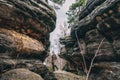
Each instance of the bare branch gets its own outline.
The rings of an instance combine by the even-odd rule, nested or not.
[[[86,80],[88,80],[92,67],[93,64],[95,59],[97,56],[99,52],[101,45],[102,47],[103,41],[106,39],[104,38],[103,38],[99,45],[95,54],[91,62],[87,75]]]
[[[86,74],[87,74],[87,68],[86,61],[84,55],[86,53],[86,49],[84,48],[82,48],[86,45],[84,43],[83,47],[81,45],[78,38],[76,30],[75,33],[77,40],[79,48],[83,50],[81,51],[80,52],[80,53],[82,56],[83,61],[84,65],[84,67],[83,67]]]

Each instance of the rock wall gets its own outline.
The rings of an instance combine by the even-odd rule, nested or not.
[[[53,9],[47,4],[46,0],[0,0],[0,80],[31,80],[44,80],[41,78],[45,78],[45,76],[48,76],[48,79],[50,73],[45,65],[43,65],[43,62],[48,55],[49,51],[49,43],[50,45],[49,38],[49,34],[54,30],[56,21],[56,15]]]
[[[92,69],[90,77],[91,80],[119,80],[120,78],[120,72],[119,74],[120,68],[120,45],[120,4],[120,0],[90,0],[92,1],[88,1],[85,8],[79,13],[79,20],[77,24],[73,25],[71,30],[71,34],[70,36],[60,40],[61,44],[63,44],[66,46],[62,48],[61,49],[61,54],[59,54],[60,57],[66,59],[68,62],[65,67],[64,69],[67,71],[75,73],[81,75],[85,74],[84,67],[85,69],[85,65],[83,61],[83,56],[86,57],[85,58],[86,63],[88,70],[90,65],[90,64],[102,40],[103,40],[103,42],[99,50],[92,66]],[[81,54],[83,54],[84,55],[82,56]]]

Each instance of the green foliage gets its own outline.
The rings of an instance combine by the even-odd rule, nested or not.
[[[72,4],[70,8],[72,10],[76,9],[78,7],[82,6],[85,2],[85,0],[78,0],[77,2]]]
[[[78,15],[79,10],[80,12],[80,7],[83,6],[84,6],[86,0],[77,0],[76,2],[71,5],[69,10],[66,14],[68,15],[68,21],[69,25],[72,25],[75,21],[77,19],[75,19]]]
[[[53,2],[57,4],[61,4],[61,5],[66,1],[64,0],[50,0]]]
[[[75,20],[72,16],[71,18],[69,18],[68,22],[69,24],[73,22]]]
[[[47,66],[49,72],[53,72],[52,65],[51,66]]]

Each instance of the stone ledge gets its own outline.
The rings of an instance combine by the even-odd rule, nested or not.
[[[69,72],[63,71],[55,71],[54,73],[56,78],[58,79],[56,80],[85,80],[85,76],[79,76]]]

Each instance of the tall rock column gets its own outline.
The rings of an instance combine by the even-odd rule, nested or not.
[[[49,43],[50,45],[49,38],[49,34],[54,30],[56,21],[56,15],[54,11],[45,1],[41,0],[0,0],[0,73],[1,77],[0,80],[6,80],[5,75],[7,78],[7,80],[19,80],[18,78],[14,79],[12,79],[12,75],[12,74],[16,73],[16,77],[17,75],[18,77],[17,72],[22,74],[21,71],[27,71],[25,69],[27,69],[33,72],[35,72],[33,75],[34,77],[34,75],[39,76],[35,74],[36,73],[42,76],[44,78],[47,73],[47,69],[45,65],[42,64],[42,63],[49,54],[48,55],[49,49]],[[26,79],[22,79],[21,77],[21,80],[28,80]],[[32,76],[32,73],[30,71],[31,76]],[[37,80],[42,80],[40,79],[34,79]],[[24,68],[24,69],[18,69],[20,68]],[[11,76],[6,76],[10,74]],[[26,76],[30,76],[30,75],[26,75]]]
[[[69,66],[67,65],[66,64],[65,70],[78,74],[85,74],[85,65],[86,63],[87,69],[89,69],[91,62],[93,58],[97,51],[97,56],[96,56],[94,61],[93,61],[91,74],[90,73],[91,80],[119,80],[120,78],[120,55],[120,13],[120,0],[90,0],[92,1],[88,1],[88,2],[83,10],[80,12],[79,17],[78,23],[72,26],[71,33],[70,37],[66,37],[66,38],[61,40],[61,43],[66,45],[64,46],[66,47],[62,48],[60,56],[68,61]],[[98,48],[102,40],[104,40],[103,41],[99,49]],[[84,56],[86,62],[85,64],[83,60],[83,57]],[[83,54],[83,56],[82,56],[81,54]]]

